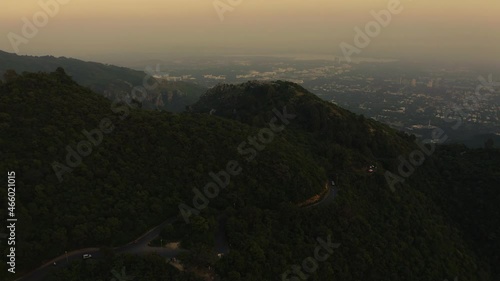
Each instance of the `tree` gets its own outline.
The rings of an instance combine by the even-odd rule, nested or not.
[[[239,272],[235,271],[230,271],[232,272],[229,272],[227,276],[228,280],[240,280],[241,278],[241,276]]]
[[[20,76],[15,72],[15,70],[9,69],[4,73],[3,77],[6,83],[12,82],[13,81]]]

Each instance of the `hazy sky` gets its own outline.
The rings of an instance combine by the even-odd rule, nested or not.
[[[117,55],[149,53],[154,54],[270,54],[303,53],[333,55],[341,55],[340,43],[345,42],[354,46],[355,26],[363,28],[373,18],[369,11],[386,9],[390,0],[241,0],[241,4],[224,13],[222,22],[213,3],[230,3],[230,0],[59,0],[68,3],[59,5],[59,11],[49,18],[48,23],[40,28],[33,38],[26,38],[18,46],[19,54],[67,56],[83,58],[89,58],[111,54]],[[391,22],[356,56],[417,59],[421,58],[500,62],[500,0],[401,0],[402,11],[398,14],[393,14]],[[23,16],[33,23],[33,16],[38,15],[38,21],[44,21],[39,2],[54,3],[55,0],[2,0],[0,12],[2,38],[0,42],[0,50],[15,52],[7,34],[12,32],[22,37]]]

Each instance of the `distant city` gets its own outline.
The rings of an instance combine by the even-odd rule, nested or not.
[[[190,59],[162,62],[170,72],[160,78],[170,81],[188,81],[209,87],[222,83],[239,83],[251,80],[285,80],[297,83],[324,99],[354,112],[385,123],[397,129],[434,141],[431,132],[438,127],[445,131],[450,140],[462,140],[483,134],[493,134],[500,135],[500,118],[499,114],[500,96],[500,82],[495,81],[494,75],[463,67],[444,68],[420,66],[393,61],[384,61],[366,60],[353,63],[347,63],[339,58],[311,60],[271,57],[221,57],[203,60]]]

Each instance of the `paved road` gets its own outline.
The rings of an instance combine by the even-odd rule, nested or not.
[[[217,253],[228,254],[229,252],[229,246],[225,234],[225,230],[227,218],[225,215],[220,215],[217,219],[218,223],[218,227],[217,231],[215,235],[215,249]],[[328,192],[320,201],[310,205],[303,207],[305,209],[313,207],[322,206],[327,205],[334,201],[335,197],[337,194],[337,186],[332,186],[330,181],[327,184],[329,189]]]
[[[144,234],[136,240],[126,245],[115,248],[114,249],[115,254],[146,254],[155,252],[164,257],[169,258],[176,257],[187,250],[179,249],[172,249],[148,246],[149,242],[158,237],[161,231],[166,225],[174,222],[178,218],[174,217],[167,220]],[[60,256],[50,261],[22,277],[15,280],[16,281],[41,281],[50,271],[54,269],[53,263],[56,262],[58,267],[66,267],[70,262],[81,260],[83,254],[91,254],[93,258],[97,259],[102,258],[102,254],[99,248],[88,248],[74,251]],[[229,252],[229,248],[225,234],[225,222],[226,218],[223,215],[218,218],[219,222],[219,228],[216,235],[216,243],[215,247],[218,252],[226,254]],[[314,204],[304,207],[307,208],[324,205],[328,204],[334,200],[337,192],[337,187],[332,187],[329,181],[329,187],[328,194],[322,198],[322,200]]]
[[[159,236],[160,233],[164,226],[175,221],[178,218],[170,218],[144,234],[136,240],[126,245],[120,247],[114,248],[114,252],[118,254],[146,254],[155,252],[164,257],[175,257],[187,250],[177,249],[172,249],[148,246],[149,242]],[[91,254],[93,258],[97,259],[102,258],[102,254],[98,248],[89,248],[73,251],[60,256],[52,260],[33,271],[14,281],[41,281],[50,271],[54,269],[53,263],[56,262],[58,267],[66,267],[70,262],[81,260],[83,254]]]
[[[332,202],[337,194],[337,186],[332,186],[330,182],[328,182],[328,188],[329,188],[328,192],[320,201],[310,205],[303,207],[304,209],[313,207],[317,206],[321,206],[326,205]]]

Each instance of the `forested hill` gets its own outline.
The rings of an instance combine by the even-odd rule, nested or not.
[[[48,56],[21,56],[14,54],[0,51],[0,72],[3,73],[9,70],[13,70],[19,73],[25,72],[50,72],[54,71],[59,67],[64,68],[67,73],[75,79],[79,84],[90,87],[97,92],[102,92],[108,88],[109,84],[116,83],[118,87],[121,84],[129,83],[132,85],[142,85],[142,81],[145,75],[144,72],[116,66],[94,62],[87,62],[72,58]]]
[[[470,267],[481,273],[479,280],[486,280],[489,271],[495,272],[491,276],[500,276],[497,266],[500,262],[500,218],[498,204],[500,200],[500,149],[469,149],[462,145],[424,145],[414,137],[394,130],[378,122],[350,112],[333,104],[324,101],[297,84],[284,81],[262,82],[257,80],[237,85],[221,84],[211,89],[190,109],[194,112],[208,113],[259,127],[264,126],[272,108],[286,104],[288,113],[297,116],[287,128],[288,139],[297,139],[296,143],[307,148],[333,179],[345,179],[354,180],[348,191],[352,196],[349,205],[343,207],[340,220],[345,219],[345,212],[359,211],[367,207],[359,201],[368,198],[377,202],[368,213],[379,212],[371,221],[367,216],[363,216],[371,227],[383,225],[389,231],[394,231],[395,225],[389,226],[380,216],[397,220],[404,218],[411,207],[416,217],[405,217],[412,222],[420,225],[423,209],[435,210],[438,216],[464,236],[464,247],[469,247],[479,261]],[[413,231],[408,235],[412,238],[405,242],[406,247],[419,247],[425,240]],[[426,250],[420,250],[419,264],[433,258],[425,255]],[[396,211],[404,196],[410,196],[411,200],[405,202],[403,208]],[[420,154],[424,155],[423,163],[415,165],[412,161],[420,162],[418,158],[409,159]],[[378,167],[374,174],[365,175],[370,165]],[[443,229],[434,232],[441,238],[444,234]],[[450,253],[461,250],[455,246],[449,249]],[[435,134],[445,136],[446,132],[437,130]],[[389,203],[397,199],[398,204]],[[421,271],[417,276],[425,275]],[[341,185],[340,192],[345,192]],[[371,277],[367,279],[378,280]]]
[[[27,72],[50,72],[54,71],[59,67],[64,68],[67,74],[73,78],[80,85],[88,87],[95,92],[103,95],[111,100],[122,99],[131,99],[131,92],[134,87],[144,87],[144,85],[153,85],[157,82],[157,86],[147,92],[147,98],[143,100],[143,107],[151,109],[157,109],[166,110],[172,112],[179,112],[184,111],[185,107],[197,101],[200,95],[206,91],[205,87],[192,83],[183,81],[173,82],[160,80],[156,80],[150,76],[157,74],[163,74],[168,73],[168,69],[162,68],[162,65],[154,65],[150,67],[149,73],[102,63],[84,61],[72,58],[48,56],[21,56],[14,54],[0,51],[0,73],[4,73],[8,70],[13,70],[18,73]]]
[[[287,112],[297,116],[287,129],[289,133],[308,138],[307,143],[314,152],[326,159],[325,165],[329,165],[337,154],[350,150],[360,156],[359,160],[349,164],[361,168],[377,162],[382,162],[389,166],[394,165],[398,155],[411,152],[416,146],[412,142],[414,138],[390,128],[378,122],[353,113],[335,105],[322,100],[299,85],[291,82],[281,81],[268,82],[251,81],[237,85],[221,84],[209,90],[190,108],[194,112],[209,113],[226,118],[236,120],[253,126],[262,127],[271,116],[272,109],[287,105]]]
[[[0,85],[0,166],[3,171],[16,170],[18,227],[17,231],[19,271],[32,269],[44,261],[70,250],[85,247],[109,247],[127,243],[160,222],[179,213],[179,203],[193,206],[194,186],[202,190],[213,178],[209,175],[224,169],[230,161],[237,161],[242,171],[192,219],[191,224],[169,225],[162,233],[162,239],[179,238],[190,253],[180,258],[187,269],[213,268],[221,280],[293,280],[297,278],[312,280],[434,280],[498,280],[494,266],[498,260],[498,190],[494,184],[498,179],[498,150],[469,150],[462,147],[438,146],[412,174],[391,190],[385,176],[388,171],[398,174],[399,156],[406,157],[419,148],[414,138],[320,100],[298,85],[287,82],[250,82],[238,85],[221,85],[210,90],[187,113],[177,114],[137,109],[122,103],[113,103],[74,82],[61,68],[52,73],[7,73]],[[316,207],[300,208],[300,203],[324,191],[325,182],[336,181],[334,200]],[[314,256],[319,240],[340,243],[312,270],[304,260]],[[221,215],[230,252],[219,260],[214,249],[214,237]],[[67,278],[76,274],[68,272],[50,280],[91,280],[87,277]],[[482,180],[472,186],[479,173]],[[161,275],[149,280],[166,280]],[[0,196],[4,199],[6,190],[2,188]],[[6,272],[5,265],[0,265],[0,272]]]
[[[17,250],[19,271],[32,268],[42,261],[61,254],[66,250],[92,246],[115,246],[131,241],[149,228],[178,213],[178,203],[185,202],[192,206],[193,188],[202,189],[211,180],[209,173],[223,171],[230,160],[238,161],[244,172],[232,179],[226,191],[211,201],[210,206],[226,206],[228,198],[237,194],[238,200],[263,207],[271,207],[290,202],[300,202],[323,190],[327,177],[323,169],[304,151],[286,142],[278,135],[254,161],[247,163],[247,155],[238,153],[237,148],[246,138],[257,134],[258,130],[236,122],[213,117],[180,115],[134,109],[122,104],[112,104],[104,98],[78,85],[61,70],[49,74],[29,73],[17,76],[10,72],[0,86],[0,119],[1,171],[16,171],[17,185],[17,209],[18,221],[17,238],[20,242]],[[62,178],[61,183],[53,167],[57,161],[56,169]],[[1,197],[6,198],[7,189],[1,189]],[[77,145],[83,143],[91,144],[90,148]],[[7,272],[3,263],[1,273]]]

